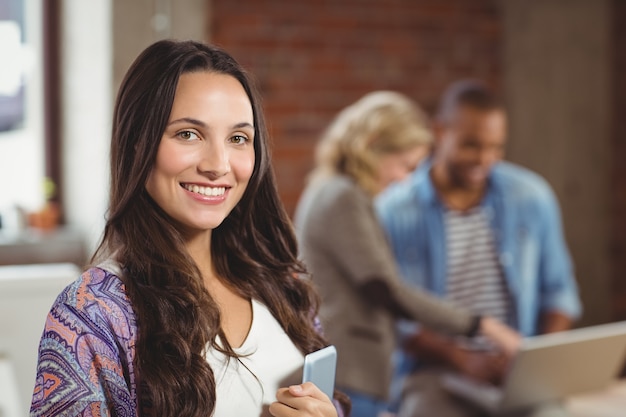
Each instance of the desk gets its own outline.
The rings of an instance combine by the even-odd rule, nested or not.
[[[8,238],[0,234],[0,265],[34,264],[51,263],[59,263],[70,262],[82,268],[86,260],[86,251],[83,237],[79,232],[70,228],[62,227],[49,231],[41,231],[34,229],[29,229],[14,237]]]
[[[599,392],[578,395],[567,400],[566,405],[572,417],[622,417],[626,416],[626,379],[622,379],[606,389]]]

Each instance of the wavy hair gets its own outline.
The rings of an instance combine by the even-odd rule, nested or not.
[[[220,325],[220,310],[205,287],[199,270],[185,248],[185,241],[175,222],[148,195],[144,185],[154,165],[161,136],[166,127],[179,78],[183,73],[205,71],[230,75],[241,83],[252,105],[255,131],[255,163],[252,176],[241,200],[212,235],[211,254],[216,270],[229,286],[243,296],[257,299],[266,305],[301,352],[305,354],[328,345],[314,327],[313,317],[317,312],[319,301],[308,279],[295,279],[306,272],[297,258],[297,246],[291,224],[278,196],[268,148],[268,137],[258,95],[246,73],[232,57],[219,48],[192,41],[181,42],[166,40],[150,45],[133,63],[122,82],[115,105],[110,162],[111,176],[110,205],[102,241],[92,259],[92,264],[113,256],[124,268],[122,279],[138,320],[138,335],[135,360],[141,385],[140,407],[154,410],[156,416],[211,416],[216,400],[216,384],[213,372],[205,359],[206,347],[216,349],[233,358],[238,357],[225,338]]]
[[[430,144],[432,140],[431,134],[427,127],[427,118],[415,102],[404,95],[393,91],[376,91],[366,95],[354,103],[345,108],[336,116],[322,136],[316,150],[316,167],[310,176],[313,181],[333,174],[343,174],[352,178],[365,190],[373,195],[378,193],[376,160],[380,155],[404,151],[417,146]]]

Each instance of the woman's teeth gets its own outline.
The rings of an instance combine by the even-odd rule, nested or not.
[[[196,185],[184,184],[183,183],[183,187],[189,191],[195,193],[207,196],[223,196],[227,188],[223,187],[205,187]]]

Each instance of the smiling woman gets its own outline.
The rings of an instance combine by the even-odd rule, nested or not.
[[[37,380],[30,415],[202,416],[215,415],[333,416],[341,415],[349,409],[347,397],[337,392],[332,400],[311,383],[289,386],[291,375],[300,371],[304,355],[327,345],[315,322],[319,301],[308,279],[293,278],[307,273],[297,258],[298,250],[290,223],[277,194],[267,148],[267,134],[258,96],[241,67],[223,50],[195,42],[160,41],[147,48],[134,62],[121,85],[115,108],[111,149],[111,188],[109,213],[102,242],[92,260],[93,266],[63,291],[51,309],[40,345]]]
[[[253,145],[254,133],[252,108],[243,86],[232,76],[209,72],[194,72],[181,75],[176,91],[168,124],[160,142],[154,168],[148,178],[146,185],[148,192],[155,202],[186,229],[188,234],[204,240],[197,243],[206,248],[211,235],[211,230],[218,226],[240,200],[246,188],[253,171],[255,158]]]

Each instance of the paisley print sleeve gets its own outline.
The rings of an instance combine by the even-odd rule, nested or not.
[[[136,417],[136,402],[132,369],[129,363],[127,347],[132,339],[127,333],[133,327],[128,325],[128,316],[108,293],[102,290],[107,286],[119,284],[119,280],[113,279],[101,270],[89,270],[59,296],[48,315],[40,344],[35,386],[31,407],[31,416],[109,416]]]

